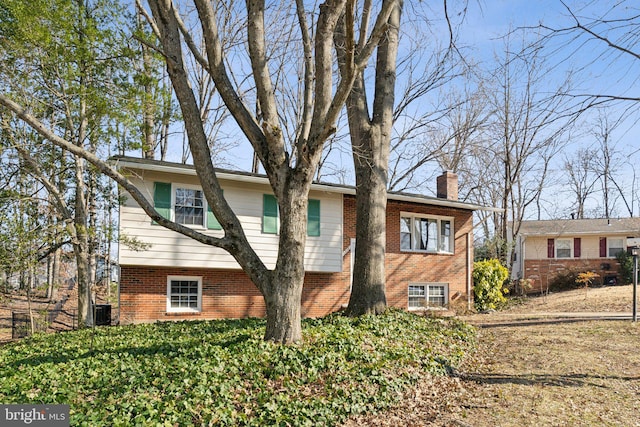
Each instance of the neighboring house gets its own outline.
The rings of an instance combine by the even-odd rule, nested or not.
[[[205,245],[153,223],[132,198],[125,194],[126,199],[120,208],[119,235],[148,244],[146,250],[134,251],[122,243],[119,248],[120,282],[120,319],[124,323],[179,319],[239,318],[265,315],[265,303],[259,292],[233,258],[221,249]],[[457,176],[447,172],[438,178],[438,198],[396,193],[389,193],[387,202],[386,287],[388,305],[410,310],[446,306],[453,300],[470,301],[473,254],[473,211],[487,208],[457,201]],[[306,275],[302,298],[302,316],[317,317],[342,309],[349,301],[355,232],[355,191],[354,187],[326,184],[313,184],[310,193],[305,261]],[[114,162],[155,205],[159,212],[173,220],[213,235],[222,235],[223,231],[208,207],[193,166],[116,156]],[[270,269],[275,265],[278,243],[278,207],[265,176],[220,170],[217,174],[227,200],[238,217],[253,248]]]
[[[609,284],[619,281],[619,265],[616,259],[618,253],[626,250],[626,238],[631,237],[640,237],[640,218],[621,218],[619,219],[569,219],[534,221],[523,221],[514,244],[515,261],[512,271],[512,279],[529,279],[532,283],[532,291],[542,291],[547,290],[554,277],[560,272],[571,270],[596,272],[600,276],[602,283]]]

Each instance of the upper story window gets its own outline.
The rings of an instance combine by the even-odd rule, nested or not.
[[[405,251],[435,252],[454,253],[453,236],[453,218],[445,217],[436,217],[402,213],[400,220],[400,250]]]
[[[278,234],[279,230],[279,209],[277,199],[272,194],[263,194],[263,201],[262,233],[269,234]],[[307,220],[307,236],[314,237],[320,236],[321,227],[320,226],[320,200],[312,199],[308,199]]]
[[[175,193],[175,222],[187,225],[203,225],[204,221],[204,201],[202,191],[190,188],[176,188]]]
[[[194,186],[158,182],[154,182],[154,205],[157,211],[164,217],[180,224],[204,227],[211,229],[218,230],[222,228],[207,203],[201,188]]]

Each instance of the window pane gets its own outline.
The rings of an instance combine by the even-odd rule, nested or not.
[[[428,237],[427,250],[434,251],[438,251],[438,233],[437,220],[429,219],[428,222],[428,230],[427,235]]]
[[[409,296],[424,296],[425,294],[425,287],[423,286],[409,286]]]
[[[441,235],[440,237],[441,241],[440,250],[447,252],[452,252],[451,245],[451,225],[450,221],[443,220],[441,223]]]
[[[421,308],[425,306],[425,302],[426,290],[425,286],[412,286],[414,285],[408,287],[408,308]]]
[[[198,289],[198,280],[172,280],[170,284],[170,307],[178,309],[182,308],[193,309],[198,309],[198,300],[199,296]]]
[[[556,249],[556,258],[571,258],[571,252],[572,240],[568,239],[557,239],[555,243]]]
[[[422,219],[414,219],[414,231],[416,242],[416,249],[425,250],[427,243],[427,232],[426,221]]]
[[[204,225],[204,204],[203,195],[201,190],[178,188],[176,190],[175,217],[177,222],[181,224],[194,225]]]
[[[609,244],[608,255],[609,257],[613,257],[617,256],[617,254],[623,251],[623,240],[621,239],[609,239]]]
[[[411,250],[411,218],[401,217],[400,226],[400,246],[401,250]]]
[[[429,288],[429,296],[428,298],[430,306],[444,306],[446,302],[445,299],[446,295],[445,294],[445,287],[441,285],[430,285]]]

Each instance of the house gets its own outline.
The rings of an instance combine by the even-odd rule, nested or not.
[[[195,319],[261,317],[265,315],[265,304],[261,295],[233,258],[223,250],[205,245],[153,223],[132,198],[125,195],[125,200],[120,208],[119,233],[128,240],[134,239],[147,245],[144,250],[135,250],[123,244],[119,246],[120,283],[120,318],[122,323],[132,323],[174,319]],[[444,306],[455,300],[465,303],[471,299],[471,274],[473,258],[473,212],[484,207],[457,201],[457,175],[447,172],[438,178],[438,198],[390,192],[387,203],[386,286],[388,305],[411,310]],[[317,317],[342,309],[349,301],[355,232],[355,188],[348,186],[313,183],[309,196],[309,221],[305,257],[306,274],[302,298],[302,316]],[[195,169],[188,165],[116,156],[113,161],[165,216],[203,232],[222,235],[223,231],[208,208]],[[270,269],[275,265],[278,240],[278,209],[266,177],[262,175],[218,170],[217,174],[227,200],[241,222],[248,238],[257,253]]]
[[[640,218],[620,218],[618,219],[568,219],[529,221],[523,221],[518,234],[514,240],[515,261],[512,271],[512,279],[530,279],[532,286],[531,291],[545,291],[558,273],[570,270],[596,272],[605,284],[616,283],[619,279],[619,264],[615,258],[618,253],[626,250],[626,238],[640,236]]]

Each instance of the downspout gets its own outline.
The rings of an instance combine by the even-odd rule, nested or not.
[[[353,279],[353,270],[355,259],[355,249],[356,239],[351,237],[350,241],[350,245],[343,251],[342,255],[343,259],[348,254],[350,254],[350,269],[349,276],[350,280],[349,293],[353,292],[352,291]],[[346,308],[347,306],[346,304],[342,304],[342,308]]]
[[[466,244],[467,250],[466,248],[467,258],[467,303],[468,307],[467,307],[470,312],[472,304],[471,298],[472,276],[472,270],[471,247],[471,237],[470,233],[466,233]]]
[[[521,238],[520,245],[520,258],[519,262],[520,266],[520,279],[524,279],[525,277],[525,260],[526,240],[526,236],[522,236]]]

